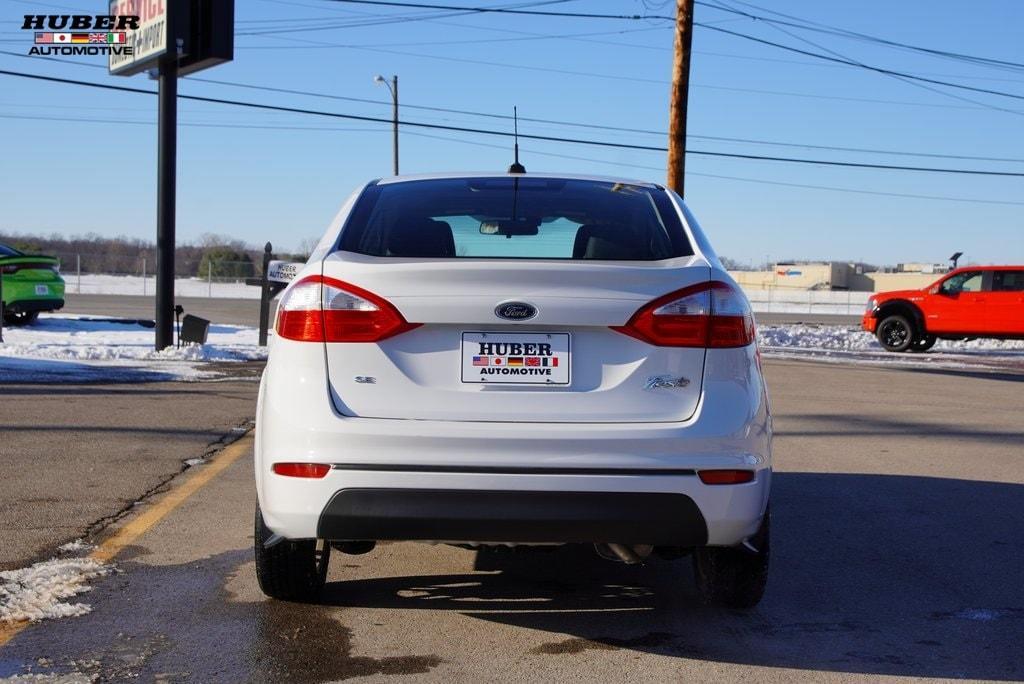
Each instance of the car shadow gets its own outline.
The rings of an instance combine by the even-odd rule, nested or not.
[[[480,620],[549,632],[551,638],[533,648],[532,653],[559,657],[590,650],[630,649],[638,652],[727,663],[835,672],[978,679],[1020,679],[1024,672],[1024,583],[1024,486],[1017,484],[889,475],[776,473],[773,483],[773,562],[765,601],[749,613],[702,606],[695,593],[689,561],[653,560],[641,567],[602,562],[586,547],[565,547],[548,553],[478,551],[473,573],[378,578],[329,583],[322,598],[327,605],[459,612]]]
[[[93,365],[64,360],[53,360],[36,358],[3,356],[0,360],[0,382],[16,384],[28,383],[33,384],[55,384],[78,383],[98,384],[132,382],[153,382],[170,381],[178,379],[177,375],[148,368],[129,365],[117,366],[107,366]]]

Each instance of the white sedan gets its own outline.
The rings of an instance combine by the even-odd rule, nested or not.
[[[706,601],[734,607],[752,607],[763,595],[768,569],[771,422],[749,303],[719,262],[703,232],[678,196],[655,183],[565,175],[497,174],[398,177],[370,182],[348,199],[305,266],[282,296],[259,396],[255,462],[258,499],[255,546],[259,584],[269,597],[310,601],[324,585],[330,552],[364,553],[380,540],[409,540],[479,546],[587,543],[608,559],[636,564],[653,553],[669,559],[692,555],[699,592]]]

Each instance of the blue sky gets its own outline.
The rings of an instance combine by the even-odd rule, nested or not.
[[[440,17],[441,12],[308,0],[236,0],[236,60],[195,77],[379,101],[367,103],[261,91],[184,79],[179,93],[389,118],[391,97],[373,76],[399,74],[402,103],[508,115],[516,104],[521,116],[656,131],[666,131],[672,39],[670,22],[482,15]],[[815,149],[712,140],[695,136],[1024,160],[1024,101],[928,85],[931,91],[876,72],[824,62],[697,27],[694,34],[689,123],[690,149],[879,163],[1024,172],[1024,161],[963,160]],[[941,261],[957,250],[976,263],[1024,262],[1024,179],[842,168],[689,156],[686,197],[720,254],[751,263],[791,258],[875,261]],[[289,249],[321,234],[343,200],[360,182],[391,173],[391,126],[183,101],[179,105],[178,240],[185,243],[211,232]],[[156,98],[0,76],[0,229],[14,232],[155,236]],[[923,46],[1024,63],[1024,3],[1013,0],[813,2],[809,0],[754,0],[755,4],[807,20]],[[786,27],[786,31],[699,4],[696,20],[807,50],[827,49],[865,64],[1024,95],[1024,69],[983,66]],[[405,129],[401,139],[402,172],[505,169],[512,155],[508,140],[472,134]],[[529,171],[573,171],[664,181],[664,153],[525,140],[520,148]],[[70,63],[0,53],[0,69],[156,89],[145,76],[109,77],[100,58],[76,57]],[[5,0],[0,11],[0,50],[24,55],[32,39],[19,29],[23,13],[100,12],[104,2]],[[672,14],[675,4],[664,0],[575,0],[540,9],[625,14]],[[520,132],[663,146],[665,136],[523,122]],[[506,121],[463,114],[403,109],[402,119],[480,128],[508,128]],[[510,6],[490,0],[451,4]],[[723,3],[765,15],[734,0]]]

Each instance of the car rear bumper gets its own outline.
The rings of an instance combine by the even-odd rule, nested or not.
[[[702,514],[692,499],[681,493],[659,493],[430,489],[346,488],[334,494],[319,518],[317,537],[335,540],[419,540],[476,541],[502,543],[608,543],[699,546],[707,543],[707,527]]]
[[[678,532],[681,546],[700,538],[710,545],[735,545],[756,532],[767,503],[771,476],[771,422],[764,387],[751,349],[709,350],[701,398],[695,413],[688,421],[652,423],[591,423],[447,421],[353,418],[337,415],[328,400],[321,350],[311,345],[304,363],[272,354],[261,384],[257,417],[255,470],[258,496],[265,523],[275,533],[289,539],[318,537],[458,541],[564,542],[597,541],[659,543]],[[753,482],[734,485],[705,485],[696,474],[701,469],[742,469],[756,472]],[[333,466],[325,477],[317,479],[281,476],[271,471],[274,462],[318,463]],[[369,516],[351,502],[356,501],[378,511],[393,506],[393,513]],[[736,364],[735,354],[749,354],[748,363]],[[628,538],[605,540],[609,529]],[[608,515],[591,503],[607,500]],[[530,513],[530,502],[544,502],[538,511]],[[425,508],[406,505],[406,499],[420,501]],[[341,494],[369,490],[375,494]],[[625,527],[612,527],[621,518]]]
[[[22,312],[26,313],[52,311],[62,309],[65,303],[63,299],[55,298],[41,298],[39,299],[25,299],[6,302],[3,307],[5,312],[17,313]]]

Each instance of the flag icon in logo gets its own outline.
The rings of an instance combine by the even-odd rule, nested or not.
[[[506,365],[504,359],[500,357],[495,357],[493,360],[493,365],[498,366],[502,365]]]
[[[542,365],[546,367],[550,366],[553,367],[558,367],[558,358],[554,357],[548,358],[546,357],[542,359]]]
[[[472,362],[473,366],[489,366],[489,356],[474,356]]]
[[[52,43],[72,43],[72,34],[68,33],[53,33],[52,36]]]
[[[508,357],[507,362],[507,366],[523,366],[524,362],[523,357]]]
[[[106,33],[107,40],[105,41],[108,43],[122,44],[126,43],[126,32],[118,32],[116,33]]]
[[[86,33],[74,33],[71,37],[71,42],[80,44],[90,42],[90,35]]]
[[[89,33],[89,43],[107,43],[107,33]]]
[[[541,366],[541,361],[540,357],[525,357],[525,366]]]
[[[34,42],[37,44],[48,44],[54,42],[53,37],[54,33],[35,33],[35,38]]]

